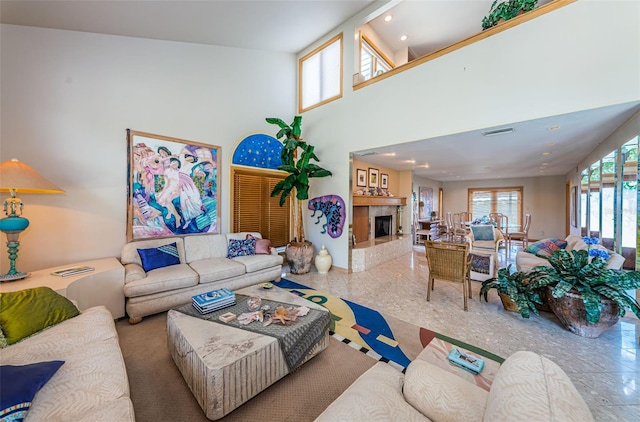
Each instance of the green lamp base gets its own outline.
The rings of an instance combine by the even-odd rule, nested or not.
[[[21,272],[17,272],[14,274],[8,274],[0,275],[0,282],[13,281],[15,281],[29,277],[32,273]]]

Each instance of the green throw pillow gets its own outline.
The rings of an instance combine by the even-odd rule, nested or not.
[[[48,327],[59,323],[78,315],[79,311],[71,301],[46,286],[13,292],[0,294],[0,326],[8,344],[11,345],[27,337]]]

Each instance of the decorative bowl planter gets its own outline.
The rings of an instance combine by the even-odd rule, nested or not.
[[[291,273],[296,274],[304,274],[309,272],[311,264],[314,259],[314,248],[312,243],[308,241],[303,242],[291,242],[287,244],[285,254]]]
[[[590,338],[597,338],[605,331],[619,321],[619,307],[617,303],[605,297],[601,297],[601,303],[602,303],[600,320],[596,324],[592,324],[587,321],[585,308],[582,296],[578,293],[572,290],[568,292],[561,298],[555,298],[551,293],[553,287],[548,287],[548,302],[551,309],[565,327],[574,334]]]
[[[498,294],[502,302],[503,306],[506,311],[513,312],[519,312],[517,304],[512,300],[510,299],[509,295],[502,293],[498,292]]]

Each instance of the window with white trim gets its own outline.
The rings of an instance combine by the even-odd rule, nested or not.
[[[299,112],[303,112],[342,97],[342,45],[343,37],[341,33],[299,60],[299,65],[300,82],[299,87]]]

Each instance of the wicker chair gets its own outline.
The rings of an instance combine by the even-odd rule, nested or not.
[[[435,279],[448,280],[448,281],[461,282],[463,286],[464,310],[467,311],[467,297],[471,298],[471,290],[470,273],[471,261],[467,243],[449,243],[425,240],[425,245],[426,255],[429,271],[429,277],[427,289],[427,301],[430,301],[430,294],[434,287],[434,283]]]

